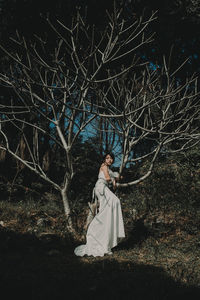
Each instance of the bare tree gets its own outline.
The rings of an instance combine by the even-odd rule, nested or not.
[[[124,20],[122,11],[114,7],[113,13],[108,15],[108,22],[102,32],[94,27],[89,27],[78,12],[76,17],[72,21],[70,29],[59,21],[54,25],[48,18],[47,21],[55,33],[55,44],[52,49],[48,41],[41,37],[35,37],[35,41],[27,41],[17,33],[16,38],[11,40],[15,43],[14,52],[8,52],[2,45],[1,47],[11,60],[9,71],[0,74],[0,81],[4,86],[9,88],[14,92],[9,102],[1,104],[1,121],[0,125],[1,143],[0,149],[9,152],[13,157],[55,188],[60,192],[68,222],[69,231],[74,232],[68,193],[74,173],[72,150],[77,139],[88,125],[98,116],[104,107],[105,99],[98,98],[98,93],[106,88],[114,80],[121,77],[136,66],[141,66],[135,54],[138,49],[152,41],[152,34],[146,35],[147,25],[155,19],[155,14],[151,15],[148,20],[131,18]],[[45,138],[48,144],[60,148],[64,156],[64,175],[55,181],[48,174],[48,153],[40,150]],[[14,144],[5,129],[9,124],[16,133]],[[23,140],[23,149],[19,146]]]
[[[179,82],[177,74],[184,65],[185,62],[176,69],[170,68],[170,63],[163,57],[163,67],[158,67],[152,70],[148,66],[140,73],[134,72],[126,73],[123,77],[112,80],[108,88],[100,91],[100,96],[104,101],[104,112],[99,115],[108,119],[111,127],[116,134],[121,137],[121,142],[119,146],[121,153],[120,175],[127,164],[141,162],[147,158],[149,161],[149,166],[145,173],[138,179],[125,183],[118,183],[118,187],[127,187],[138,183],[148,177],[152,172],[155,163],[160,153],[167,155],[168,153],[186,151],[200,143],[200,138],[199,128],[200,112],[198,79],[195,75]],[[138,151],[138,146],[144,144],[143,152]]]

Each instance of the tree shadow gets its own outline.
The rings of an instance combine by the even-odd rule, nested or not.
[[[134,246],[139,245],[145,240],[152,235],[151,230],[150,232],[144,224],[144,218],[140,218],[135,222],[133,227],[131,228],[133,229],[128,230],[128,233],[126,238],[120,242],[116,248],[117,249],[122,250],[124,249],[129,250],[127,249],[132,249]]]
[[[72,241],[61,239],[55,236],[42,238],[39,238],[31,234],[21,234],[0,228],[0,279],[1,295],[5,295],[4,299],[9,300],[15,298],[35,300],[85,299],[141,299],[159,300],[184,299],[199,299],[200,293],[200,288],[197,287],[187,286],[175,281],[161,268],[147,265],[135,264],[128,260],[124,261],[114,255],[100,258],[87,257],[81,258],[75,256],[73,252],[75,246]]]

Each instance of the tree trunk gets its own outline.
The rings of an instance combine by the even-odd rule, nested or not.
[[[75,234],[75,230],[73,226],[72,216],[71,215],[71,211],[69,203],[69,200],[67,195],[67,191],[66,189],[62,189],[61,191],[61,195],[64,207],[64,211],[67,219],[67,228],[70,233],[74,236]]]

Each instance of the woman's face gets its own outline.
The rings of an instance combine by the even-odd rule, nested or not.
[[[112,165],[113,161],[113,158],[108,154],[105,159],[105,164],[108,166]]]

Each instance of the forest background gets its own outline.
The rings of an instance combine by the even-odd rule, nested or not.
[[[129,141],[132,147],[125,149],[125,140],[120,139],[120,124],[105,118],[107,102],[101,104],[104,110],[97,113],[103,117],[85,127],[73,145],[69,159],[73,164],[73,177],[66,170],[66,147],[56,147],[51,138],[37,136],[37,149],[32,142],[38,132],[27,129],[26,124],[13,126],[13,120],[17,118],[16,112],[11,105],[16,96],[16,84],[11,90],[9,80],[4,78],[4,74],[14,74],[10,67],[17,69],[18,57],[14,64],[11,56],[19,50],[13,46],[13,40],[18,41],[16,36],[32,43],[36,37],[48,38],[49,53],[54,52],[55,33],[52,28],[57,19],[68,25],[77,12],[77,7],[80,14],[85,17],[89,26],[95,25],[100,30],[104,27],[106,20],[106,10],[113,11],[113,1],[58,1],[54,3],[45,1],[8,1],[0,0],[1,73],[1,92],[0,96],[1,110],[1,133],[6,133],[9,143],[10,152],[6,150],[4,134],[1,134],[0,170],[0,200],[2,255],[5,259],[2,264],[1,273],[2,282],[8,293],[9,281],[13,284],[15,292],[26,295],[31,288],[31,299],[43,299],[56,296],[61,297],[68,291],[63,282],[67,281],[75,298],[81,299],[82,295],[104,295],[100,285],[105,285],[109,296],[118,299],[124,295],[131,298],[133,281],[135,281],[135,295],[139,300],[148,295],[153,299],[171,299],[172,295],[185,299],[198,297],[200,284],[199,257],[199,215],[200,167],[199,134],[198,77],[200,66],[199,55],[200,1],[186,1],[116,1],[116,6],[122,9],[125,17],[148,20],[155,11],[155,18],[145,30],[150,40],[135,52],[141,64],[147,65],[149,72],[166,69],[164,56],[174,70],[185,61],[184,66],[176,74],[175,79],[177,86],[184,85],[184,78],[195,78],[195,87],[189,95],[195,104],[189,112],[194,121],[188,131],[188,125],[179,125],[190,137],[195,135],[195,139],[185,138],[192,146],[187,148],[182,136],[160,150],[166,140],[157,137],[154,133],[136,144],[133,131]],[[73,246],[85,240],[85,224],[92,193],[102,156],[107,151],[113,151],[117,158],[113,169],[120,172],[123,178],[117,192],[121,200],[126,229],[127,238],[118,248],[114,258],[92,259],[85,258],[79,263],[73,257]],[[62,198],[63,185],[61,181],[61,189],[55,188],[61,178],[70,177],[70,183],[67,192],[67,199],[70,209],[69,213]],[[149,124],[156,120],[160,127],[159,111],[155,110],[146,129],[152,129]],[[52,137],[57,126],[51,122],[43,122]],[[36,156],[29,166],[35,166],[36,172],[22,163],[29,160],[30,153]],[[98,97],[109,97],[109,91],[103,94],[99,93],[94,104],[99,103]],[[69,231],[69,215],[73,224],[73,239]],[[136,94],[141,92],[141,76],[134,83],[140,84]],[[11,114],[16,116],[5,123],[5,116]],[[118,289],[112,289],[114,278],[118,284]],[[47,284],[56,280],[57,285],[51,288]],[[169,126],[172,133],[178,132],[176,127]],[[30,261],[30,257],[37,262],[37,269]],[[83,117],[78,116],[79,125],[82,126]],[[16,266],[15,270],[9,266],[10,260]],[[43,170],[37,168],[37,157]],[[30,118],[25,121],[34,124],[35,120]],[[139,126],[144,125],[146,121],[140,119]],[[48,174],[49,181],[44,178],[42,174]],[[146,278],[153,275],[151,283]],[[110,274],[112,281],[107,276],[104,282],[106,274]],[[77,284],[81,287],[78,292],[76,288]],[[92,117],[88,114],[85,121]],[[65,125],[69,127],[69,118]],[[19,156],[22,160],[16,159],[15,155]],[[142,284],[148,282],[145,289]],[[42,118],[37,125],[43,123]],[[73,137],[78,132],[74,130]],[[32,145],[32,150],[26,150]],[[88,99],[94,95],[90,93]],[[64,138],[68,139],[68,132]]]

